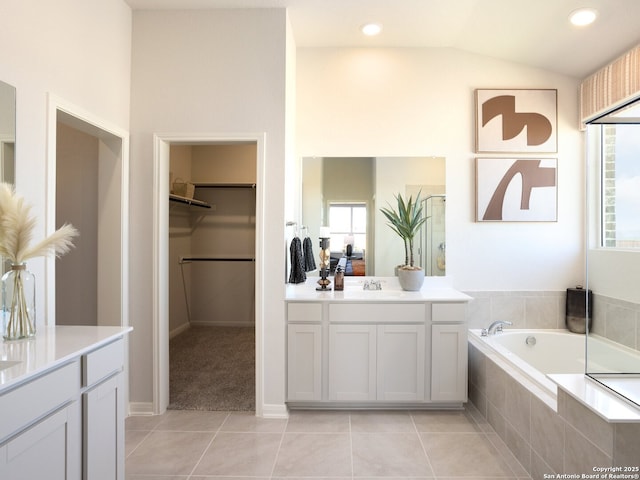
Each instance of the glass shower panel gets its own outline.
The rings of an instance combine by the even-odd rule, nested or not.
[[[423,225],[421,233],[421,263],[426,276],[444,276],[446,272],[445,215],[446,199],[446,195],[429,195],[423,202],[423,211],[427,218],[426,222]]]
[[[640,295],[635,287],[640,269],[640,221],[637,214],[640,203],[640,144],[637,140],[640,136],[640,101],[593,121],[587,127],[587,204],[588,222],[587,253],[587,288],[593,292],[592,326],[586,337],[586,375],[619,395],[640,406],[640,338],[636,333],[636,324],[640,314]]]

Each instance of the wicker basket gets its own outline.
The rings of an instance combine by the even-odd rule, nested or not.
[[[177,179],[173,184],[173,193],[176,195],[191,199],[193,198],[195,190],[195,185],[192,183],[181,181],[181,179]]]

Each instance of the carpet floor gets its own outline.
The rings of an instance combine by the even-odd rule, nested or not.
[[[193,326],[184,332],[170,340],[170,400],[168,408],[172,410],[213,410],[236,411],[255,411],[255,331],[253,327],[221,327]]]

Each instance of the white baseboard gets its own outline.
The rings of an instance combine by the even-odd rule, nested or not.
[[[171,339],[189,329],[191,325],[188,323],[186,323],[170,331],[169,335],[169,339]]]
[[[189,325],[198,326],[210,326],[233,327],[254,327],[256,323],[252,322],[212,322],[196,321],[192,321]]]
[[[288,407],[284,404],[262,404],[262,417],[267,418],[274,418],[287,419],[289,416]]]
[[[129,402],[129,406],[128,410],[129,412],[129,416],[144,416],[148,415],[149,416],[154,415],[153,402]]]

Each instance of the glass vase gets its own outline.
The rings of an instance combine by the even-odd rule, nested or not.
[[[35,276],[26,269],[26,264],[12,264],[10,270],[1,277],[2,293],[2,316],[3,336],[4,340],[14,340],[32,337],[36,334],[35,301]]]

